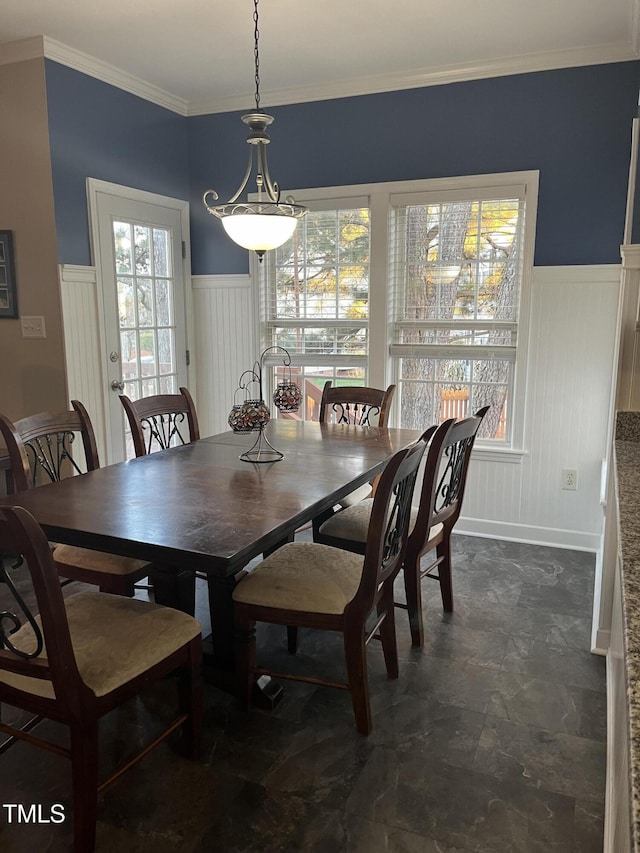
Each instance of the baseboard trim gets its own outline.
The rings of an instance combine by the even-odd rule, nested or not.
[[[610,643],[610,631],[608,630],[597,628],[592,635],[592,640],[591,651],[592,653],[606,657],[607,655]]]
[[[597,552],[601,541],[601,535],[571,530],[548,528],[483,519],[461,517],[455,529],[455,533],[486,538],[492,538],[529,544],[592,552]]]

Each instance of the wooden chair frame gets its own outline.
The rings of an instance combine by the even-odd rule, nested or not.
[[[91,471],[100,468],[97,446],[93,427],[86,408],[79,400],[72,400],[72,411],[38,413],[13,422],[4,415],[0,413],[0,432],[8,451],[10,466],[9,478],[15,493],[39,486],[41,480],[56,482],[67,475],[84,473],[79,466],[77,453],[74,457],[74,441],[80,436],[84,455],[85,471]],[[124,573],[112,573],[56,560],[58,572],[64,578],[97,585],[103,591],[121,595],[132,596],[136,582],[147,576],[148,568],[145,564]]]
[[[451,547],[451,534],[461,512],[470,460],[475,440],[483,419],[490,406],[479,409],[475,414],[460,421],[453,421],[445,431],[444,423],[434,436],[434,453],[428,452],[417,517],[412,531],[409,537],[403,570],[406,599],[413,646],[423,646],[424,633],[421,597],[421,580],[426,577],[439,582],[444,612],[453,612],[453,597]],[[437,557],[427,567],[421,567],[421,557],[435,548]],[[446,460],[443,471],[442,460]],[[433,532],[441,524],[441,529]]]
[[[82,473],[73,457],[72,446],[76,433],[81,436],[87,471],[99,468],[98,452],[93,427],[86,409],[80,401],[73,400],[72,411],[54,413],[46,412],[26,417],[14,422],[0,413],[0,431],[8,451],[10,466],[10,475],[14,492],[24,491],[37,485],[38,474],[41,470],[50,481],[58,481],[63,475],[63,467],[67,465],[78,473]]]
[[[199,425],[195,405],[189,390],[181,386],[179,394],[169,394],[153,395],[134,401],[125,395],[121,395],[120,399],[126,413],[131,431],[136,456],[144,456],[156,449],[166,449],[171,446],[174,438],[178,437],[181,443],[186,443],[179,429],[186,419],[189,430],[189,442],[200,439]]]
[[[171,447],[176,436],[182,444],[196,441],[200,438],[199,424],[195,404],[187,387],[181,387],[179,394],[152,395],[134,401],[125,395],[119,396],[130,426],[136,458]],[[206,575],[181,570],[177,567],[154,565],[150,573],[150,583],[146,588],[155,590],[155,598],[192,614],[195,610],[195,578],[208,580]],[[189,442],[185,441],[180,429],[186,420],[189,431]]]
[[[186,751],[194,756],[199,744],[202,721],[202,690],[201,677],[202,639],[200,634],[139,675],[103,696],[97,696],[83,681],[76,663],[62,594],[46,537],[34,518],[25,509],[5,507],[0,512],[0,550],[23,555],[29,567],[41,620],[46,659],[41,658],[42,644],[31,654],[13,651],[10,637],[0,631],[0,670],[32,678],[51,680],[56,698],[46,698],[0,682],[0,697],[2,701],[36,715],[19,729],[0,722],[0,731],[10,736],[0,747],[1,754],[20,740],[70,759],[73,791],[75,853],[91,853],[95,846],[98,795],[175,730],[182,726]],[[158,736],[135,756],[113,772],[103,782],[98,782],[98,720],[148,685],[177,670],[181,673],[179,685],[180,713]],[[70,748],[61,747],[29,733],[44,717],[69,726]]]
[[[382,428],[387,426],[391,405],[396,387],[393,383],[385,390],[363,386],[333,386],[329,379],[324,385],[319,414],[319,423],[329,422],[331,414],[335,415],[337,423],[352,424],[360,426],[370,426],[370,417],[378,415],[378,426]]]
[[[332,412],[335,414],[337,423],[351,424],[361,426],[370,426],[369,417],[378,414],[378,427],[386,428],[390,413],[390,408],[396,387],[393,383],[385,390],[363,386],[332,386],[332,381],[328,380],[324,385],[319,415],[319,423],[327,423]],[[336,512],[336,508],[329,508],[312,520],[313,539],[317,542],[321,525]],[[357,501],[367,496],[367,490],[358,490],[352,500]],[[338,510],[344,506],[339,503]],[[370,487],[374,489],[374,482]],[[348,505],[348,499],[344,505]]]
[[[396,453],[383,470],[374,500],[364,557],[361,579],[357,592],[341,614],[295,611],[244,603],[235,599],[234,610],[236,633],[236,660],[238,676],[238,692],[244,707],[249,705],[255,676],[268,674],[278,678],[288,678],[350,690],[357,730],[363,734],[369,734],[372,725],[366,662],[366,647],[372,638],[381,639],[388,678],[398,678],[398,663],[394,616],[393,583],[402,565],[406,548],[412,494],[425,443],[420,441],[410,447]],[[347,674],[347,683],[271,671],[255,666],[255,621],[341,632],[343,636]],[[374,612],[376,616],[374,627],[367,629],[367,622]]]
[[[403,570],[406,604],[396,602],[396,606],[408,611],[413,646],[423,646],[424,632],[421,599],[421,580],[426,577],[436,580],[440,583],[443,607],[447,613],[453,610],[451,551],[451,533],[460,515],[472,449],[483,418],[490,407],[479,409],[476,414],[461,421],[451,418],[427,431],[424,436],[429,443],[422,482],[417,516],[409,535]],[[319,530],[314,535],[314,541],[363,554],[366,544],[358,539],[337,538]],[[421,569],[421,557],[436,548],[436,559]],[[290,637],[290,651],[295,650],[295,634]]]

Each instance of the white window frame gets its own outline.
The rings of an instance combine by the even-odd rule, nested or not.
[[[490,188],[502,188],[524,184],[526,205],[522,272],[513,391],[511,399],[512,417],[510,445],[496,446],[492,441],[482,442],[479,438],[474,448],[474,455],[482,459],[520,463],[524,456],[527,361],[530,317],[531,292],[538,200],[539,170],[524,171],[342,186],[310,189],[305,188],[282,191],[283,196],[294,195],[296,202],[317,210],[328,210],[348,206],[353,200],[360,206],[370,209],[369,343],[367,383],[376,387],[384,387],[398,380],[398,359],[390,356],[392,333],[390,266],[390,232],[391,198],[403,195],[418,197],[427,193],[430,198],[459,191],[469,197],[476,191],[485,197]],[[264,306],[260,303],[259,264],[254,254],[251,263],[251,274],[255,287],[259,340],[264,343]],[[390,421],[392,425],[398,420],[397,401],[395,401]]]
[[[309,328],[316,326],[328,327],[353,326],[352,320],[324,318],[320,320],[310,320],[305,318],[298,321],[288,320],[277,322],[268,317],[269,301],[266,297],[266,285],[260,273],[263,264],[268,263],[267,257],[260,263],[252,252],[253,256],[251,271],[252,279],[259,284],[255,289],[258,300],[256,316],[259,317],[259,352],[263,351],[273,343],[268,331],[275,326],[292,326],[297,325]],[[346,188],[339,188],[338,193],[330,198],[325,198],[326,191],[295,191],[296,202],[305,206],[311,211],[335,211],[351,209],[369,208],[369,197],[360,193],[343,193]],[[337,367],[348,365],[363,369],[365,373],[365,383],[370,385],[370,326],[371,320],[370,315],[367,320],[358,321],[358,325],[367,328],[367,356],[359,355],[320,355],[310,354],[298,355],[291,353],[293,366],[308,367],[314,366]],[[283,363],[282,352],[274,351],[265,357],[265,364],[267,368],[281,367]],[[264,389],[265,397],[270,398],[274,390],[273,369],[267,369],[264,378]],[[369,311],[371,306],[371,297],[369,291]]]

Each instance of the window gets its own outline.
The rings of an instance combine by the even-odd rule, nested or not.
[[[512,426],[511,410],[514,391],[520,297],[523,266],[525,206],[525,186],[505,186],[454,192],[391,197],[391,263],[393,335],[390,352],[398,361],[397,370],[401,426],[417,429],[450,416],[462,417],[486,405],[491,406],[482,426],[481,437],[510,444]]]
[[[450,417],[463,417],[489,403],[490,407],[477,446],[517,462],[521,457],[524,417],[524,384],[528,318],[528,279],[533,263],[538,172],[514,173],[356,186],[294,192],[297,199],[311,208],[290,242],[265,256],[261,271],[262,347],[281,345],[292,354],[292,378],[303,388],[304,408],[296,417],[316,418],[324,381],[385,387],[391,382],[398,384],[391,424],[417,430]],[[269,357],[271,383],[289,379],[280,354],[275,351]]]
[[[323,385],[330,378],[334,383],[365,384],[367,367],[368,343],[370,241],[370,219],[368,209],[351,201],[338,208],[310,211],[300,223],[292,239],[281,247],[265,256],[263,282],[264,347],[283,346],[293,358],[291,371],[283,365],[283,354],[275,350],[267,356],[266,363],[273,368],[270,376],[272,384],[292,378],[302,390],[303,402],[301,411],[295,414],[278,413],[278,417],[301,417],[317,421]]]

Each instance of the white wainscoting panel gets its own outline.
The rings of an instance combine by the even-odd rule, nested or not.
[[[601,464],[606,454],[611,391],[615,357],[617,312],[620,289],[620,266],[538,267],[534,269],[525,422],[525,455],[521,465],[472,459],[463,512],[456,531],[596,551],[600,545],[603,523],[601,502]],[[578,470],[577,490],[569,491],[561,489],[561,470],[567,468]]]
[[[192,276],[193,307],[195,335],[195,356],[197,367],[197,399],[201,436],[215,434],[228,429],[227,418],[233,402],[238,380],[242,372],[252,367],[256,359],[254,299],[249,275],[221,275],[217,276]]]
[[[106,427],[103,394],[103,378],[100,348],[100,331],[96,270],[94,266],[60,265],[59,271],[68,395],[69,400],[78,399],[86,406],[94,428],[100,461],[106,460]]]
[[[617,308],[620,290],[620,266],[540,267],[534,268],[526,403],[524,455],[521,463],[473,458],[462,513],[457,532],[594,551],[599,549],[604,518],[600,501],[602,459],[606,457],[607,433],[615,354]],[[255,362],[256,310],[249,276],[197,276],[192,279],[195,326],[195,356],[198,365],[197,396],[202,435],[227,430],[227,418],[239,376]],[[561,489],[561,472],[564,467],[578,470],[578,486],[574,492]]]

